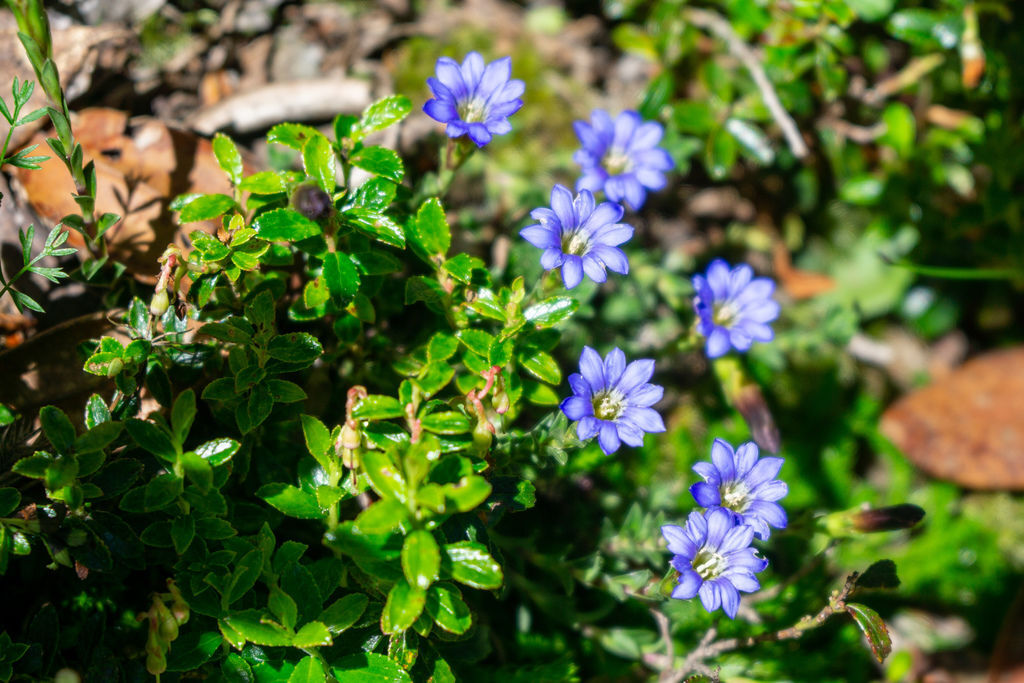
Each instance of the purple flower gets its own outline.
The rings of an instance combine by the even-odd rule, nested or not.
[[[605,110],[593,110],[590,124],[578,120],[573,125],[582,146],[572,157],[582,168],[583,175],[577,180],[576,191],[586,189],[595,192],[603,190],[609,200],[628,203],[632,209],[637,210],[644,204],[647,190],[660,190],[666,183],[664,172],[674,168],[674,162],[665,150],[657,146],[665,132],[660,124],[653,122],[644,122],[636,111],[624,111],[613,121]]]
[[[427,83],[434,96],[422,108],[432,118],[446,124],[446,133],[451,139],[468,135],[480,148],[491,141],[493,135],[504,135],[512,129],[507,118],[521,108],[523,103],[520,98],[525,89],[524,82],[511,78],[511,58],[505,57],[486,64],[478,52],[469,52],[461,66],[450,57],[439,57],[436,63],[436,78],[428,78]]]
[[[751,593],[759,589],[761,585],[754,575],[767,567],[767,561],[759,556],[754,548],[750,547],[754,532],[750,526],[738,525],[730,513],[718,507],[702,514],[696,511],[690,513],[684,528],[676,525],[663,525],[661,531],[673,555],[672,565],[680,574],[677,586],[673,589],[672,598],[691,599],[699,594],[701,602],[709,613],[721,607],[730,618],[735,618],[740,600],[739,591]]]
[[[776,457],[759,458],[759,449],[754,442],[744,443],[734,450],[728,443],[720,439],[715,439],[711,451],[711,462],[698,462],[692,469],[706,481],[692,485],[690,491],[698,504],[706,508],[723,508],[733,512],[738,523],[750,526],[762,541],[770,536],[769,525],[782,530],[787,524],[787,517],[783,508],[776,502],[788,494],[788,487],[785,482],[775,479],[783,463],[783,459]]]
[[[577,421],[577,435],[582,441],[598,436],[599,446],[606,455],[617,451],[622,443],[636,447],[642,446],[644,432],[665,432],[665,426],[660,415],[651,407],[663,397],[663,387],[648,383],[654,373],[654,361],[648,359],[631,362],[627,366],[624,353],[615,347],[603,361],[593,348],[585,346],[580,358],[580,373],[571,374],[568,379],[574,394],[561,402],[561,410],[571,420]]]
[[[774,321],[778,317],[780,308],[778,303],[771,299],[775,285],[770,278],[753,278],[753,270],[748,264],[742,264],[732,269],[724,260],[716,259],[709,265],[706,276],[695,275],[692,280],[696,293],[694,305],[698,319],[698,330],[706,339],[706,355],[711,358],[717,358],[728,352],[730,346],[739,351],[747,351],[754,341],[766,342],[773,339],[774,333],[767,323]]]
[[[530,215],[539,222],[520,231],[520,235],[532,245],[542,249],[541,264],[547,271],[560,266],[564,285],[568,290],[576,287],[582,280],[584,273],[598,284],[606,281],[606,268],[621,274],[628,274],[628,262],[624,253],[617,247],[631,238],[634,231],[631,226],[617,222],[622,218],[623,208],[608,201],[596,206],[592,193],[583,189],[574,200],[571,191],[560,185],[555,185],[551,192],[551,208],[537,208]]]

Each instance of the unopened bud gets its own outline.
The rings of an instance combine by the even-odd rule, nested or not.
[[[163,653],[148,653],[146,661],[146,667],[148,672],[153,675],[158,675],[164,673],[167,667],[166,659]]]
[[[358,429],[353,428],[347,423],[342,426],[340,439],[342,448],[350,450],[357,450],[361,445],[361,437]]]
[[[474,428],[472,437],[474,449],[481,455],[486,454],[490,449],[493,439],[493,435],[490,424],[485,420],[479,420]]]
[[[323,219],[330,215],[333,205],[331,197],[317,185],[313,183],[303,183],[296,188],[291,197],[291,202],[294,209],[311,220],[318,221]]]
[[[155,292],[150,304],[150,313],[159,319],[167,310],[169,306],[169,298],[166,290],[162,289]]]
[[[151,655],[158,654],[162,655],[165,645],[164,641],[159,634],[158,630],[153,628],[154,621],[151,616],[150,621],[150,629],[148,633],[146,647],[146,652]]]
[[[495,410],[499,415],[504,415],[510,409],[510,399],[506,391],[499,389],[492,398],[492,403]]]
[[[168,579],[168,588],[173,597],[173,602],[170,609],[174,618],[179,625],[187,623],[190,616],[190,608],[188,604],[184,599],[180,591],[172,579]]]
[[[168,643],[174,641],[178,636],[179,629],[177,620],[174,617],[163,601],[158,598],[154,602],[154,607],[156,610],[158,625],[158,631],[161,638]]]
[[[915,505],[909,504],[901,504],[892,506],[863,510],[856,513],[853,518],[853,525],[856,530],[865,533],[889,531],[912,528],[920,522],[925,515],[925,510]]]

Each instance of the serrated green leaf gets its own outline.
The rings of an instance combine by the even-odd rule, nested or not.
[[[375,175],[397,183],[401,181],[404,175],[404,166],[400,156],[393,150],[378,146],[364,147],[353,155],[350,160],[352,164]]]
[[[438,579],[440,567],[440,551],[436,541],[430,532],[420,529],[413,532],[406,537],[402,548],[401,561],[404,575],[410,584],[425,590]]]
[[[484,589],[499,589],[503,582],[503,574],[501,568],[482,544],[468,541],[459,542],[445,545],[442,550],[442,567],[456,581],[475,588]]]
[[[403,503],[394,498],[386,498],[377,501],[365,509],[358,515],[355,525],[360,532],[372,534],[382,534],[390,532],[408,519],[409,515],[409,510]]]
[[[470,610],[463,600],[457,587],[447,582],[442,582],[431,586],[428,591],[425,606],[426,611],[438,626],[451,633],[459,635],[466,632],[472,624],[472,615]]]
[[[307,656],[296,664],[286,683],[324,683],[327,679],[322,665],[318,659],[312,656]]]
[[[355,207],[347,210],[341,215],[346,224],[354,228],[360,232],[376,240],[395,247],[404,248],[405,244],[405,236],[401,227],[387,216],[376,211],[359,207]]]
[[[382,130],[400,121],[411,112],[411,100],[403,95],[390,95],[369,105],[364,111],[358,125],[358,134],[353,136],[360,139],[373,132]]]
[[[390,396],[378,395],[369,395],[360,401],[353,410],[352,417],[356,419],[369,420],[379,420],[395,418],[404,416],[404,408],[398,400]]]
[[[860,603],[846,603],[846,610],[854,620],[865,636],[874,655],[880,664],[890,654],[892,647],[891,639],[886,625],[879,615],[872,609]]]
[[[555,296],[524,309],[523,314],[527,321],[531,322],[540,329],[552,327],[572,316],[579,307],[579,302],[575,298],[563,296]]]
[[[384,633],[389,634],[397,633],[405,630],[412,626],[424,609],[426,601],[426,590],[410,585],[403,577],[390,589],[381,617],[381,628]]]
[[[293,486],[281,483],[269,483],[257,490],[256,495],[287,516],[303,519],[321,519],[326,515],[320,508],[315,495]]]
[[[53,406],[44,406],[40,411],[39,416],[43,432],[49,441],[58,452],[66,453],[71,451],[76,438],[75,429],[67,415],[61,410]]]
[[[243,164],[241,156],[234,142],[228,137],[221,133],[217,133],[214,137],[212,143],[213,152],[221,169],[225,171],[234,186],[239,184],[243,170]]]
[[[421,418],[422,427],[426,430],[438,434],[444,434],[449,435],[466,433],[472,430],[473,425],[469,418],[464,414],[454,411],[444,411],[446,412],[431,413]]]
[[[421,250],[423,255],[429,257],[433,256],[444,257],[450,248],[451,238],[450,227],[439,199],[431,198],[422,204],[417,212],[416,219],[410,225],[409,240]]]
[[[336,183],[334,152],[329,141],[324,135],[318,133],[309,137],[302,149],[303,164],[306,174],[312,178],[323,191],[329,195],[334,192]]]
[[[213,219],[236,207],[235,200],[223,194],[209,194],[196,197],[181,209],[179,219],[181,223],[187,223]]]
[[[355,264],[347,254],[336,252],[329,252],[324,257],[322,276],[326,283],[331,296],[339,303],[344,304],[358,293],[360,284],[360,277]]]
[[[281,208],[262,213],[253,220],[252,226],[260,238],[267,241],[279,241],[294,242],[306,239],[322,233],[320,225],[297,212],[288,208]]]
[[[332,666],[332,672],[339,683],[412,683],[412,679],[399,664],[386,656],[374,653],[359,652],[342,658]]]
[[[324,647],[332,645],[332,638],[330,632],[325,625],[317,621],[311,621],[300,628],[293,638],[292,645],[298,648]]]
[[[311,363],[320,356],[323,350],[319,341],[309,333],[291,333],[284,335],[278,335],[271,340],[267,347],[267,351],[271,357],[290,363]]]
[[[177,456],[178,451],[173,444],[169,435],[153,423],[135,418],[130,418],[125,424],[126,429],[135,442],[141,447],[151,453],[172,463]]]
[[[561,372],[556,361],[550,354],[540,351],[531,351],[519,357],[519,362],[522,368],[535,377],[550,384],[557,385],[561,383]]]
[[[325,609],[317,620],[325,624],[330,632],[335,635],[344,631],[354,625],[363,614],[369,602],[368,596],[361,593],[352,593],[337,600]]]

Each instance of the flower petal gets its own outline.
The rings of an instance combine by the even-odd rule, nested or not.
[[[750,546],[754,535],[754,531],[751,527],[744,525],[738,525],[730,529],[726,534],[719,549],[722,553],[739,550]]]
[[[677,555],[681,555],[689,559],[693,558],[697,551],[697,547],[686,535],[683,528],[677,525],[666,524],[661,527],[661,532],[667,543],[668,550]]]
[[[553,188],[550,195],[551,203],[551,207],[560,220],[563,230],[568,230],[578,226],[578,221],[573,204],[573,197],[571,192],[567,188],[557,183]]]
[[[706,354],[709,358],[717,358],[726,354],[730,348],[729,339],[729,335],[725,329],[715,325],[707,337],[705,350]]]
[[[777,480],[772,480],[758,486],[751,491],[751,495],[760,500],[772,501],[776,501],[786,496],[788,492],[788,486],[785,482]]]
[[[714,259],[708,268],[706,275],[706,279],[712,291],[716,301],[725,301],[729,295],[730,267],[723,259]]]
[[[734,456],[735,469],[738,478],[743,478],[753,467],[756,463],[758,458],[759,452],[757,445],[753,442],[747,442],[736,448]]]
[[[606,226],[617,223],[622,217],[624,211],[620,205],[609,202],[603,202],[591,211],[583,222],[582,227],[596,232]],[[580,216],[582,220],[584,215],[582,212]]]
[[[735,586],[725,578],[718,579],[719,585],[718,585],[722,600],[722,608],[726,615],[734,619],[739,608],[740,596],[738,591]]]
[[[786,528],[788,522],[786,512],[779,504],[772,502],[758,500],[750,503],[744,514],[746,516],[755,516],[763,521],[767,524],[778,529],[782,529]]]
[[[671,597],[678,599],[691,599],[696,596],[703,582],[697,573],[691,569],[680,573],[678,584],[672,590]]]
[[[631,392],[626,396],[630,404],[639,407],[650,407],[660,401],[664,394],[664,388],[658,385],[648,384],[644,384]]]
[[[627,274],[629,271],[629,262],[624,252],[616,247],[614,247],[598,244],[591,247],[589,255],[600,260],[604,266],[608,269],[620,274]]]
[[[541,256],[540,263],[545,270],[551,270],[561,266],[565,261],[566,257],[560,248],[554,248],[546,249]]]
[[[622,176],[624,185],[623,183],[624,198],[627,204],[634,210],[639,210],[644,204],[646,197],[646,191],[641,183],[635,174],[632,173]]]
[[[632,362],[627,366],[618,383],[618,389],[627,395],[641,385],[649,381],[653,375],[655,367],[654,361],[650,359],[640,359]]]
[[[441,84],[448,88],[457,101],[470,95],[463,77],[462,72],[457,62],[449,57],[439,57],[436,63],[436,71],[437,77]]]
[[[623,415],[623,419],[632,423],[644,431],[650,433],[658,433],[666,431],[666,428],[660,414],[652,408],[627,407]]]
[[[642,447],[644,433],[640,429],[624,422],[620,421],[616,423],[618,433],[622,442],[631,447]]]
[[[716,549],[720,547],[727,532],[735,526],[735,521],[731,512],[721,508],[713,508],[705,514],[708,524],[707,546]]]
[[[698,505],[705,508],[720,505],[721,501],[720,493],[717,487],[711,485],[705,482],[698,482],[691,486],[689,490]]]
[[[711,453],[711,460],[717,470],[718,470],[723,481],[732,481],[736,479],[736,470],[734,462],[734,453],[732,448],[726,441],[716,438],[712,444]]]
[[[572,289],[579,285],[583,278],[583,273],[582,260],[579,256],[573,255],[566,255],[565,259],[562,265],[562,277],[564,285],[568,289]]]
[[[601,425],[598,441],[601,448],[605,455],[609,455],[617,451],[621,447],[621,443],[615,424],[604,420]]]
[[[772,457],[763,457],[752,467],[745,479],[745,483],[749,488],[754,489],[764,483],[776,477],[780,470],[784,462],[784,458]]]
[[[577,436],[582,442],[590,439],[597,435],[600,429],[601,422],[594,417],[588,416],[581,419],[577,424]]]
[[[488,131],[486,126],[482,123],[471,123],[468,125],[469,131],[469,136],[478,147],[482,147],[489,143],[492,139],[492,134]]]
[[[589,384],[580,373],[573,373],[569,375],[568,380],[569,384],[575,395],[589,399],[592,395],[592,391]]]
[[[754,592],[760,589],[760,583],[751,571],[740,568],[731,568],[722,573],[722,578],[726,578],[736,589],[747,593]]]
[[[423,109],[426,114],[439,122],[446,123],[458,118],[458,113],[455,106],[450,102],[439,99],[431,99],[424,104]]]
[[[476,90],[477,95],[488,100],[501,89],[511,76],[511,58],[507,56],[496,60],[487,65],[484,69],[478,86]]]
[[[589,346],[585,346],[581,354],[579,365],[582,376],[587,381],[594,392],[601,391],[607,387],[604,371],[604,364],[598,352]]]
[[[483,58],[478,52],[472,51],[467,54],[461,66],[461,70],[468,92],[475,95],[479,91],[479,86],[485,67],[485,63]]]
[[[590,400],[577,396],[571,396],[562,401],[560,408],[569,420],[574,421],[578,421],[584,417],[593,415],[593,407]]]
[[[582,257],[582,264],[584,272],[590,279],[596,283],[604,283],[607,279],[607,274],[603,262],[599,259],[589,254]]]
[[[721,477],[719,472],[712,463],[702,461],[695,464],[692,469],[706,481],[716,487],[720,485],[721,481]]]
[[[710,613],[717,609],[721,606],[721,596],[714,582],[705,581],[701,585],[698,590],[701,602],[705,609]]]
[[[541,225],[535,224],[523,228],[519,233],[520,236],[533,246],[544,249],[556,249],[560,247],[559,235],[552,230]]]

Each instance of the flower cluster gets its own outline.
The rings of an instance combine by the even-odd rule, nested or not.
[[[629,271],[628,259],[620,247],[634,235],[634,227],[621,222],[626,206],[638,211],[646,201],[647,192],[663,188],[675,162],[660,144],[664,131],[659,123],[644,121],[636,111],[624,111],[613,119],[605,110],[595,110],[589,120],[573,123],[582,147],[572,157],[582,169],[574,194],[561,184],[552,187],[549,205],[530,212],[535,222],[519,231],[524,240],[541,250],[540,264],[546,270],[560,269],[562,282],[568,290],[580,285],[585,275],[598,284],[606,281],[608,270],[625,276]],[[756,444],[747,442],[734,450],[726,441],[715,439],[710,462],[699,462],[693,469],[705,480],[692,485],[690,492],[704,511],[692,511],[683,527],[667,524],[661,528],[679,578],[671,596],[682,600],[698,596],[709,613],[720,608],[732,619],[739,608],[740,592],[753,592],[761,588],[757,576],[768,564],[751,545],[754,538],[768,540],[771,528],[784,529],[788,518],[778,502],[789,491],[785,483],[775,478],[784,462],[779,457],[760,458]],[[651,383],[655,361],[646,359],[628,363],[622,350],[614,347],[603,359],[593,347],[583,347],[578,371],[567,378],[573,393],[559,405],[582,441],[596,438],[604,454],[615,453],[623,444],[640,447],[645,433],[665,432],[664,422],[653,406],[663,397],[664,388]],[[427,81],[434,96],[423,108],[430,117],[445,123],[449,138],[468,136],[480,147],[512,129],[507,118],[522,106],[523,83],[512,79],[509,57],[488,64],[474,51],[460,65],[446,56],[437,60],[437,77]],[[705,339],[707,356],[716,359],[732,349],[747,351],[755,341],[770,341],[774,335],[769,323],[778,318],[779,306],[772,298],[774,283],[768,278],[755,278],[750,265],[731,266],[719,259],[712,262],[705,275],[694,275],[696,329]],[[606,202],[595,197],[603,192]]]
[[[739,606],[739,592],[753,592],[761,587],[755,575],[767,567],[767,562],[750,546],[755,536],[763,540],[769,537],[769,527],[786,528],[786,513],[776,501],[787,495],[788,486],[775,478],[784,462],[780,457],[759,458],[757,445],[749,441],[735,449],[721,439],[716,439],[712,445],[711,462],[698,462],[693,469],[706,480],[693,485],[690,490],[696,502],[707,510],[691,512],[685,526],[663,525],[662,533],[673,555],[672,566],[680,575],[672,594],[674,598],[689,599],[699,595],[703,605],[710,613],[720,607],[730,618],[734,618]]]

